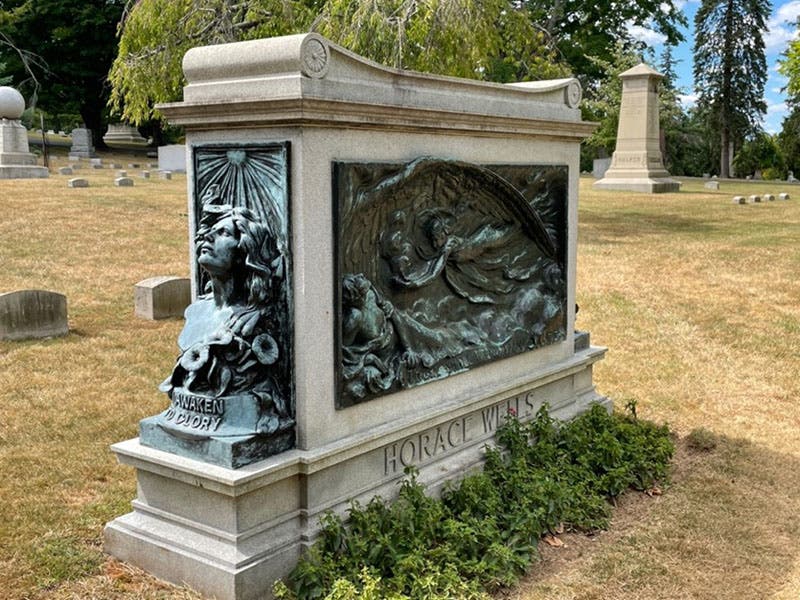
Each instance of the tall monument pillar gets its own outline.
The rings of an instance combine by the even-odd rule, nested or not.
[[[642,63],[620,74],[623,85],[616,149],[613,155],[612,162],[603,179],[596,182],[594,186],[601,189],[624,190],[654,193],[678,191],[681,183],[671,178],[664,165],[660,146],[658,92],[658,85],[663,76],[645,64]]]

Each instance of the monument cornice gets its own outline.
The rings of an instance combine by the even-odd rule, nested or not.
[[[183,101],[156,106],[172,122],[197,132],[223,125],[235,127],[265,127],[292,126],[377,129],[389,131],[424,130],[470,135],[540,136],[567,139],[586,138],[597,125],[581,121],[579,106],[582,95],[581,86],[575,78],[505,84],[433,75],[390,68],[362,58],[316,34],[311,33],[192,49],[185,56],[183,66],[187,80]]]
[[[560,121],[483,115],[451,111],[404,108],[400,114],[396,106],[367,103],[360,104],[331,100],[308,98],[279,99],[221,102],[213,104],[172,103],[159,105],[158,109],[173,123],[194,131],[217,128],[220,124],[238,128],[295,126],[400,131],[417,131],[421,128],[434,132],[475,136],[491,136],[502,135],[527,137],[532,136],[559,139],[584,139],[596,129],[598,123],[579,121]]]

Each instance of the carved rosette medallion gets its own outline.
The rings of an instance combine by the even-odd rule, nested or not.
[[[566,339],[566,235],[567,167],[481,166],[462,162],[422,158],[407,164],[334,163],[339,238],[337,242],[338,294],[338,407],[343,407],[455,374],[491,360],[503,358]]]
[[[565,89],[566,103],[570,108],[577,108],[579,105],[582,98],[582,89],[580,84],[576,81],[571,81]]]
[[[159,386],[170,398],[170,406],[160,415],[143,421],[139,432],[143,444],[235,468],[293,447],[295,419],[292,372],[292,310],[290,276],[288,197],[288,143],[263,146],[226,146],[194,148],[196,225],[195,245],[199,296],[186,310],[186,323],[177,341],[181,352],[169,377]]]
[[[304,75],[311,78],[322,78],[327,74],[329,62],[330,52],[328,45],[323,38],[310,36],[306,38],[301,46],[301,70]]]

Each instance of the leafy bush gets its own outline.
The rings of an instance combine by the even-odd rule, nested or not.
[[[377,496],[365,506],[355,503],[350,508],[348,525],[330,512],[321,519],[322,535],[285,581],[275,585],[275,596],[286,599],[369,600],[374,598],[443,600],[447,598],[478,599],[500,587],[513,585],[536,555],[538,541],[544,534],[563,528],[588,532],[607,526],[612,499],[629,488],[645,490],[668,479],[669,463],[674,450],[667,427],[639,420],[631,406],[631,416],[609,415],[602,407],[597,406],[565,425],[554,421],[543,406],[532,421],[524,424],[510,414],[497,436],[498,447],[488,448],[483,472],[469,476],[445,489],[440,500],[427,497],[413,470],[408,471],[396,501],[387,503]]]

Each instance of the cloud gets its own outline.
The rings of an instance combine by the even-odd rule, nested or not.
[[[783,51],[787,44],[798,37],[798,32],[796,24],[797,19],[800,14],[800,0],[791,0],[778,8],[776,12],[768,21],[768,31],[764,37],[764,41],[767,52],[776,51]]]
[[[662,44],[666,41],[666,36],[646,27],[627,22],[627,29],[632,38],[643,42],[649,46],[653,47]]]
[[[767,115],[776,115],[785,114],[788,109],[786,102],[780,102],[776,103],[768,103],[767,108]]]
[[[679,99],[683,106],[687,108],[695,105],[698,97],[696,94],[685,94],[683,95],[678,95],[678,99]]]

